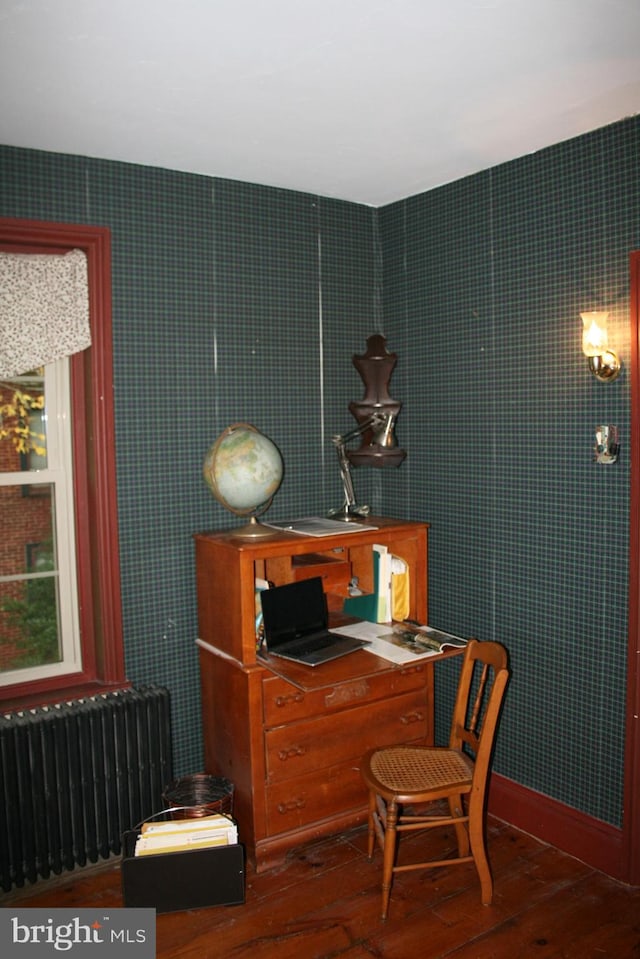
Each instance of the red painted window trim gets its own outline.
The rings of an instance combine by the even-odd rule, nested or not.
[[[116,487],[111,313],[111,255],[110,232],[107,228],[68,224],[0,218],[0,250],[58,253],[80,248],[87,255],[92,346],[71,358],[77,565],[80,625],[83,665],[80,673],[0,689],[0,700],[3,710],[88,695],[126,686],[124,663]]]

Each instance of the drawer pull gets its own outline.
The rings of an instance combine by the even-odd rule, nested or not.
[[[406,714],[400,717],[400,722],[404,725],[408,725],[420,722],[424,719],[424,715],[421,711],[417,711],[410,713]]]
[[[284,707],[294,703],[300,703],[304,701],[304,695],[302,692],[298,692],[293,694],[277,696],[274,701],[277,707]]]
[[[304,808],[306,804],[305,799],[298,798],[285,803],[278,804],[277,809],[278,813],[283,815]]]
[[[413,666],[405,667],[401,668],[400,673],[402,675],[406,675],[419,674],[424,671],[424,666],[420,664],[417,664]]]
[[[293,746],[286,749],[279,750],[278,757],[283,762],[290,759],[305,755],[306,749],[300,746]]]

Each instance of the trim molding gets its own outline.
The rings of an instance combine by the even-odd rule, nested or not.
[[[626,855],[624,848],[622,830],[530,789],[494,773],[491,778],[488,809],[490,814],[584,862],[588,865],[620,881],[628,881]]]
[[[630,346],[629,367],[631,406],[630,449],[631,462],[630,469],[629,593],[629,631],[628,652],[625,756],[624,835],[628,862],[627,875],[631,883],[640,885],[640,810],[637,805],[640,794],[640,540],[640,250],[630,253]]]
[[[0,248],[24,253],[59,253],[75,248],[83,250],[87,257],[92,347],[70,357],[71,388],[74,411],[82,414],[74,417],[74,494],[76,509],[76,536],[80,629],[83,659],[81,672],[1,689],[4,710],[62,700],[128,686],[125,669],[119,554],[119,539],[116,485],[112,347],[111,236],[109,228],[67,223],[33,221],[0,217]]]

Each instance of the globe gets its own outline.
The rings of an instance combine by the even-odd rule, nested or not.
[[[267,535],[273,532],[259,523],[256,518],[268,509],[282,481],[283,473],[283,460],[275,444],[255,427],[247,423],[236,423],[226,428],[209,450],[204,460],[203,471],[205,480],[216,499],[229,511],[240,516],[251,516],[250,523],[234,531],[236,535],[249,536]]]

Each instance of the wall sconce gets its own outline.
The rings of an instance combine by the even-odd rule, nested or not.
[[[622,365],[617,355],[608,349],[608,339],[607,326],[608,312],[581,312],[583,324],[582,346],[583,352],[588,359],[589,367],[596,378],[604,382],[611,382],[619,376]]]

